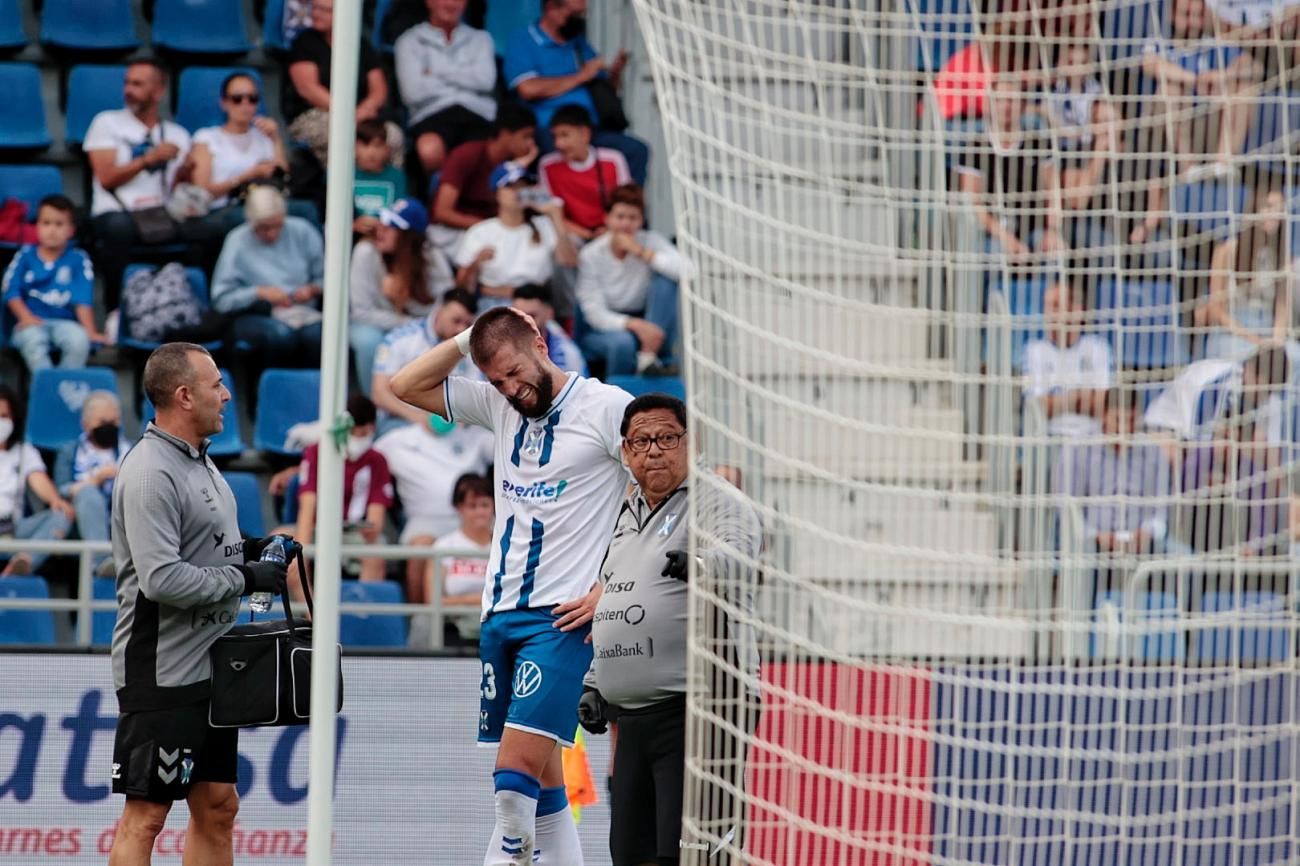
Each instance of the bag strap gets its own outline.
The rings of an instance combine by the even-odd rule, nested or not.
[[[296,561],[298,565],[300,581],[309,612],[314,618],[314,603],[310,583],[310,578],[307,571],[304,557],[301,549],[298,550]],[[306,621],[295,621],[289,599],[289,593],[286,586],[286,591],[281,594],[282,605],[289,631],[296,636],[296,629],[298,625],[306,625]]]

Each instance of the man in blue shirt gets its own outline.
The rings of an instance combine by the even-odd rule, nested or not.
[[[37,212],[37,244],[24,246],[13,259],[3,279],[2,298],[16,322],[12,341],[31,371],[51,367],[51,348],[60,349],[60,367],[77,368],[85,366],[91,342],[107,342],[95,325],[93,310],[94,273],[90,259],[84,251],[69,246],[75,231],[74,206],[64,195],[51,195],[41,200]]]
[[[604,75],[617,87],[627,60],[626,52],[620,51],[612,63],[606,63],[585,37],[587,0],[544,0],[541,19],[512,36],[505,54],[504,71],[508,86],[537,113],[537,139],[543,154],[554,149],[549,130],[550,118],[559,107],[578,104],[588,111],[596,128],[592,145],[619,150],[626,158],[632,177],[638,185],[644,186],[649,156],[647,143],[620,131],[599,128],[600,121],[587,84]]]

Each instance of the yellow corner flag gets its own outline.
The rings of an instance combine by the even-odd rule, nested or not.
[[[567,796],[576,824],[581,818],[582,807],[596,804],[599,800],[591,772],[582,729],[579,727],[576,732],[573,747],[562,749],[562,764]]]

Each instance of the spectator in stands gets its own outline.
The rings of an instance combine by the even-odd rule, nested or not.
[[[443,164],[440,180],[433,195],[433,219],[435,224],[431,233],[435,243],[448,255],[453,255],[465,231],[477,223],[497,216],[497,198],[489,182],[493,172],[502,162],[511,161],[525,169],[539,155],[535,139],[536,121],[531,109],[507,101],[499,106],[491,138],[467,142],[454,149]]]
[[[1066,281],[1057,281],[1045,290],[1043,305],[1046,337],[1029,342],[1024,349],[1022,366],[1025,377],[1024,396],[1038,404],[1047,420],[1047,432],[1053,436],[1071,437],[1094,436],[1100,431],[1107,390],[1113,386],[1113,357],[1109,343],[1101,336],[1084,332],[1084,310],[1076,289]]]
[[[349,340],[354,354],[358,376],[365,392],[369,393],[376,350],[389,332],[426,316],[432,311],[435,299],[452,286],[452,276],[445,258],[427,242],[427,212],[416,199],[403,198],[381,211],[373,240],[362,240],[355,246],[351,263]]]
[[[1070,43],[1061,49],[1047,101],[1047,115],[1056,133],[1059,150],[1070,152],[1090,150],[1099,134],[1110,150],[1116,149],[1114,143],[1107,144],[1116,135],[1113,127],[1116,117],[1114,110],[1107,99],[1102,81],[1093,73],[1098,67],[1091,48],[1085,43]]]
[[[1164,549],[1169,526],[1169,498],[1172,493],[1173,468],[1168,456],[1154,441],[1141,439],[1135,436],[1140,414],[1135,391],[1112,389],[1105,393],[1102,421],[1103,442],[1069,442],[1061,450],[1054,470],[1053,491],[1067,502],[1082,506],[1084,541],[1094,550],[1109,554],[1158,552]]]
[[[354,421],[347,440],[343,474],[343,533],[358,542],[373,544],[381,542],[387,513],[395,499],[387,460],[373,448],[376,429],[376,412],[373,402],[361,395],[351,395],[346,409]],[[305,449],[299,468],[297,527],[289,533],[302,545],[310,544],[315,535],[319,444],[312,444]],[[361,558],[358,578],[364,582],[382,582],[385,578],[384,560],[377,558]],[[289,585],[296,598],[302,597],[296,568],[290,568]]]
[[[66,537],[76,516],[73,506],[62,497],[47,472],[40,454],[31,444],[23,441],[24,419],[22,405],[13,391],[7,386],[0,384],[0,538],[10,537],[22,540],[59,540]],[[0,576],[36,574],[49,555],[44,553],[18,553],[10,557]],[[47,507],[31,514],[24,514],[29,491]]]
[[[611,193],[606,218],[606,233],[584,247],[579,257],[577,293],[583,324],[576,335],[589,364],[603,368],[603,375],[675,375],[675,370],[661,360],[671,355],[676,336],[678,317],[678,283],[687,271],[687,262],[664,236],[644,229],[645,202],[641,188],[630,184],[615,188]]]
[[[581,106],[565,106],[555,112],[550,125],[555,151],[544,156],[539,163],[539,177],[543,188],[563,201],[566,230],[584,241],[593,240],[605,231],[606,210],[613,189],[632,182],[626,161],[620,152],[611,148],[595,148],[591,146],[594,131],[588,114]]]
[[[1180,173],[1196,168],[1211,154],[1216,162],[1206,168],[1226,174],[1234,155],[1242,152],[1256,103],[1248,94],[1262,80],[1263,68],[1250,54],[1216,37],[1214,20],[1202,0],[1173,0],[1169,5],[1172,40],[1158,33],[1144,46],[1143,71],[1155,82],[1158,108],[1170,115],[1168,123],[1173,132],[1171,146]]]
[[[587,375],[587,366],[578,346],[556,320],[551,290],[542,285],[526,284],[514,290],[512,306],[531,316],[546,340],[548,357],[561,369]]]
[[[409,114],[408,126],[420,164],[426,173],[432,174],[441,168],[448,153],[463,142],[488,137],[496,111],[494,92],[497,76],[494,42],[491,36],[462,22],[467,0],[427,0],[428,20],[406,31],[395,43],[396,76],[401,99]]]
[[[320,232],[307,220],[287,215],[285,200],[277,190],[268,186],[255,186],[248,194],[245,206],[246,222],[227,235],[213,278],[212,305],[219,312],[232,316],[231,335],[235,344],[248,344],[263,364],[282,366],[318,366],[321,341],[321,315],[317,307],[322,288],[324,250]]]
[[[981,118],[986,115],[988,92],[994,76],[1013,78],[1027,85],[1033,83],[1037,77],[1038,55],[1028,28],[1032,26],[1025,16],[1013,14],[1001,19],[993,10],[988,26],[980,35],[949,55],[935,75],[931,89],[937,114],[944,121]],[[918,106],[918,115],[925,109],[923,100]]]
[[[451,501],[460,521],[458,529],[437,539],[432,545],[440,567],[442,600],[445,607],[473,606],[473,613],[449,616],[445,622],[444,643],[450,645],[477,644],[480,622],[480,608],[485,585],[495,518],[494,490],[490,479],[478,474],[465,474],[456,479]],[[435,589],[433,578],[433,560],[429,562],[426,598],[431,598]],[[421,646],[413,641],[412,646]]]
[[[110,514],[112,490],[119,466],[130,445],[122,432],[120,403],[114,393],[104,390],[91,392],[82,406],[81,418],[82,434],[60,452],[55,463],[54,480],[60,495],[73,503],[78,534],[86,541],[108,541],[110,537]],[[111,553],[96,555],[93,566],[102,574],[112,565]]]
[[[402,504],[405,520],[399,537],[402,545],[424,546],[455,533],[459,524],[458,510],[453,507],[454,480],[465,474],[483,475],[492,461],[493,435],[478,426],[448,423],[436,415],[424,415],[415,423],[402,425],[381,436],[375,447],[387,460]],[[423,603],[429,601],[428,564],[426,559],[413,559],[407,563],[406,594],[408,602]]]
[[[999,79],[989,87],[986,140],[965,148],[957,156],[957,186],[970,200],[976,219],[985,233],[988,251],[1015,259],[1024,259],[1033,251],[1057,251],[1065,247],[1059,234],[1047,231],[1041,215],[1057,198],[1058,175],[1051,138],[1022,129],[1025,105],[1020,83]]]
[[[1150,403],[1144,415],[1144,422],[1148,428],[1168,431],[1178,440],[1200,439],[1213,432],[1214,426],[1234,405],[1245,405],[1258,415],[1254,422],[1264,433],[1269,444],[1282,444],[1288,436],[1288,387],[1291,380],[1291,363],[1284,348],[1277,346],[1267,346],[1245,360],[1207,359],[1191,363]]]
[[[96,326],[93,307],[94,275],[91,261],[84,251],[69,246],[76,230],[74,205],[66,196],[56,194],[45,197],[38,206],[36,225],[38,243],[22,247],[14,257],[5,273],[0,294],[15,322],[11,340],[31,372],[51,366],[51,348],[59,350],[61,368],[79,368],[85,366],[92,342],[108,342]]]
[[[313,0],[311,29],[303,30],[294,41],[287,62],[290,87],[286,89],[285,115],[289,120],[289,132],[294,139],[306,143],[322,167],[327,163],[330,101],[330,80],[333,0]],[[361,38],[358,71],[356,121],[380,118],[388,100],[388,84],[378,59],[368,41]],[[391,152],[396,156],[404,153],[404,139],[398,124],[387,122],[386,127]]]
[[[444,294],[436,308],[423,319],[390,331],[384,338],[375,354],[371,384],[371,396],[379,410],[379,431],[381,435],[403,424],[426,425],[430,417],[427,413],[397,398],[390,388],[391,377],[405,365],[444,340],[451,339],[473,324],[478,302],[472,294],[458,289],[452,289]],[[467,358],[458,368],[457,374],[478,378],[477,369]]]
[[[273,118],[256,115],[261,96],[257,83],[250,75],[236,72],[223,81],[220,100],[226,119],[224,125],[200,129],[195,134],[191,158],[193,162],[193,181],[212,195],[211,210],[206,220],[219,222],[223,235],[243,221],[242,209],[237,199],[250,183],[272,181],[277,174],[287,174],[288,165],[278,124]]]
[[[189,133],[177,123],[161,119],[160,109],[167,91],[167,73],[157,61],[146,59],[134,61],[126,68],[124,86],[125,108],[100,112],[89,125],[83,144],[93,177],[92,187],[91,224],[96,243],[95,257],[105,277],[108,305],[114,307],[122,276],[134,249],[142,244],[140,232],[130,212],[165,205],[187,162],[191,145]],[[187,226],[181,224],[182,237]]]
[[[1291,319],[1289,282],[1290,270],[1290,244],[1285,230],[1286,204],[1280,182],[1256,188],[1244,226],[1236,235],[1221,242],[1215,249],[1211,260],[1210,293],[1193,315],[1195,324],[1210,328],[1205,341],[1205,357],[1238,361],[1255,353],[1261,347],[1286,342]]]
[[[576,105],[585,109],[597,129],[594,138],[596,146],[616,149],[625,156],[633,181],[644,186],[650,150],[643,141],[619,131],[599,127],[600,120],[588,86],[596,78],[606,78],[617,90],[627,61],[627,52],[621,51],[608,65],[585,37],[587,0],[543,0],[541,19],[512,36],[505,53],[504,72],[508,87],[536,111],[539,126],[538,139],[543,154],[553,149],[549,132],[552,115],[564,105]]]
[[[504,162],[494,171],[489,181],[497,196],[497,216],[477,223],[465,232],[455,256],[457,288],[477,291],[481,310],[510,304],[515,287],[527,284],[545,284],[551,279],[557,265],[573,268],[577,263],[577,253],[564,228],[562,204],[537,187],[516,162]]]
[[[380,212],[406,196],[406,178],[404,173],[391,163],[391,154],[383,122],[375,119],[358,122],[356,133],[354,181],[354,233],[364,238],[373,237],[379,224]]]

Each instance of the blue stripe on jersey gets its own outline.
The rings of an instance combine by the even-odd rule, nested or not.
[[[494,581],[492,601],[493,610],[500,601],[503,590],[502,582],[507,566],[507,562],[514,525],[514,516],[510,516],[506,522],[500,544],[500,560],[498,572],[494,576]]]
[[[542,550],[544,531],[544,525],[538,520],[534,518],[532,522],[532,532],[527,555],[526,568],[523,574],[519,599],[516,609],[526,609],[534,587],[536,573],[539,563]]]
[[[520,426],[514,439],[513,448],[510,460],[514,466],[520,467],[520,454],[528,424],[527,418],[521,418]]]
[[[547,465],[551,458],[555,438],[554,434],[555,428],[560,418],[560,411],[555,411],[549,419],[544,429],[544,441],[542,450],[538,465],[539,467]]]

